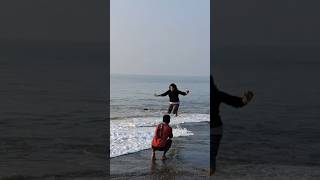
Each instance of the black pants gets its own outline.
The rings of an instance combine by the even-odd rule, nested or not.
[[[215,135],[211,135],[210,146],[211,146],[210,155],[210,168],[214,170],[216,169],[216,157],[217,157],[220,144],[221,138],[222,140],[222,135],[217,135],[213,134]]]
[[[168,114],[171,114],[169,113],[173,112],[173,114],[177,114],[179,108],[179,104],[169,104],[168,110]]]

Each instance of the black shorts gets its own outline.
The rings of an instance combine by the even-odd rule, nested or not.
[[[165,146],[163,147],[156,147],[152,146],[152,149],[155,151],[168,151],[170,149],[172,142],[171,138],[170,140],[169,138],[166,142]]]
[[[173,114],[177,114],[179,108],[179,104],[169,104],[168,110],[168,114],[170,114],[173,110]]]

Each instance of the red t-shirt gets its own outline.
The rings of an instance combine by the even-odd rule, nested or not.
[[[155,134],[152,141],[152,146],[155,147],[164,147],[168,138],[172,138],[173,136],[172,132],[172,128],[167,124],[166,123],[162,123],[158,125],[155,131]]]

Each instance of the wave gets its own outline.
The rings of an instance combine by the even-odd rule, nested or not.
[[[147,149],[151,148],[151,141],[153,137],[156,125],[162,122],[162,116],[157,117],[143,117],[127,118],[120,120],[110,120],[110,157],[114,157]],[[174,118],[173,115],[171,119],[170,125],[173,129],[173,137],[188,136],[193,135],[193,133],[187,129],[180,126],[180,124],[186,123],[197,122],[210,121],[210,114],[183,114]]]

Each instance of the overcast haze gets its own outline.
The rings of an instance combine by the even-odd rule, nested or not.
[[[111,73],[138,74],[167,75],[209,75],[210,69],[210,0],[119,0],[111,0],[110,8],[111,12],[110,22],[111,66]]]

